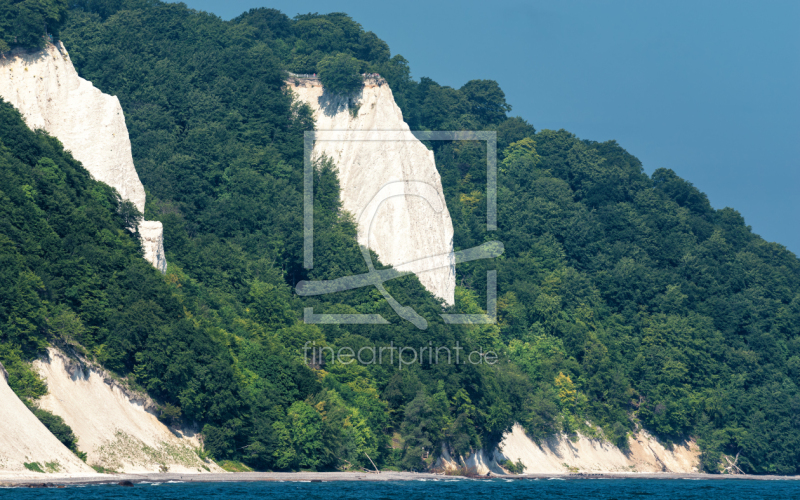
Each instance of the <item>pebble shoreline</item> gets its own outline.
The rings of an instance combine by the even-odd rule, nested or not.
[[[91,476],[60,477],[56,474],[44,476],[40,478],[25,477],[13,478],[8,477],[0,479],[0,487],[62,487],[84,485],[118,484],[124,486],[129,486],[144,483],[191,482],[309,482],[357,481],[472,480],[499,479],[528,480],[555,478],[569,480],[602,479],[630,479],[671,480],[680,479],[703,480],[800,480],[800,476],[727,475],[688,473],[588,473],[551,474],[494,475],[488,476],[451,476],[433,473],[393,472],[371,473],[328,472],[299,472],[293,473],[248,472],[244,473],[214,473],[192,474],[156,473],[136,474],[99,474]],[[121,484],[127,482],[131,484]]]

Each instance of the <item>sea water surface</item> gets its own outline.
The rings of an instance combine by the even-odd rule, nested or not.
[[[63,489],[2,488],[0,494],[1,499],[113,499],[117,498],[154,500],[159,499],[281,499],[324,500],[353,498],[360,499],[397,499],[410,500],[436,498],[547,499],[638,499],[688,499],[719,500],[735,498],[760,499],[783,499],[800,498],[800,480],[705,480],[575,479],[541,479],[521,480],[499,479],[482,480],[456,479],[375,482],[335,481],[318,483],[292,482],[210,483],[140,483],[132,487],[108,485],[69,486]]]

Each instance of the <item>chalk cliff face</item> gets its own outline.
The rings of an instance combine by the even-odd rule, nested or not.
[[[138,228],[141,239],[144,252],[144,258],[160,271],[165,274],[167,268],[167,264],[164,251],[163,240],[163,227],[161,222],[155,221],[142,221]]]
[[[128,133],[122,109],[117,97],[104,94],[89,82],[79,77],[64,46],[59,42],[59,46],[51,45],[37,52],[14,51],[7,59],[0,59],[0,96],[19,110],[30,129],[43,129],[58,139],[91,174],[96,179],[116,188],[122,198],[130,201],[143,213],[145,205],[145,192],[134,167]],[[144,240],[145,254],[149,261],[163,272],[166,264],[162,246],[150,245]],[[161,239],[162,228],[160,222],[146,222],[147,237],[154,241]]]
[[[500,465],[506,461],[521,462],[525,467],[525,473],[614,472],[634,472],[655,473],[660,472],[683,473],[699,472],[699,447],[692,440],[673,445],[671,449],[667,449],[654,437],[642,429],[629,439],[629,450],[623,451],[608,442],[579,435],[577,441],[573,441],[563,434],[554,435],[538,443],[530,439],[520,425],[516,424],[504,437],[497,449],[488,454],[482,450],[456,462],[444,448],[436,467],[442,469],[453,469],[462,467],[482,475],[488,472],[503,474],[507,473]]]
[[[90,474],[95,472],[61,443],[33,414],[8,386],[5,372],[0,364],[0,473],[12,473],[17,476],[32,472],[24,465],[36,463],[43,472],[79,473]],[[39,473],[32,474],[44,477]]]
[[[317,80],[292,78],[288,83],[298,100],[308,105],[314,113],[317,131],[325,135],[314,143],[313,158],[326,156],[336,163],[343,208],[354,215],[358,224],[358,243],[376,252],[383,263],[391,265],[399,270],[414,272],[426,288],[449,305],[454,303],[455,277],[452,222],[445,203],[440,176],[436,168],[433,153],[412,135],[388,85],[381,79],[368,79],[357,97],[344,97],[326,92]]]
[[[111,470],[130,473],[170,471],[192,473],[221,470],[212,462],[205,462],[193,451],[201,446],[196,436],[188,431],[168,429],[152,412],[156,405],[145,395],[135,394],[123,388],[98,367],[77,358],[69,357],[59,350],[50,347],[47,357],[34,362],[33,366],[47,383],[49,393],[37,402],[40,407],[62,417],[78,438],[78,448],[88,454],[87,463]]]

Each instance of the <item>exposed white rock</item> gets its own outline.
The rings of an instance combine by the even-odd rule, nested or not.
[[[222,472],[214,463],[201,460],[194,450],[201,447],[197,435],[187,430],[170,430],[151,411],[155,405],[144,395],[135,394],[123,388],[98,367],[89,365],[85,361],[69,357],[57,349],[49,348],[48,357],[34,361],[34,367],[47,383],[49,394],[38,401],[39,406],[63,418],[77,436],[79,449],[87,453],[89,464],[120,472],[133,473],[166,471],[192,473],[211,471]]]
[[[145,193],[134,167],[128,133],[122,110],[117,97],[104,94],[88,81],[79,77],[63,45],[59,43],[37,52],[16,51],[7,59],[0,61],[0,95],[20,111],[27,125],[32,129],[43,129],[60,140],[66,149],[89,170],[94,178],[116,188],[122,197],[133,202],[140,211],[144,211]]]
[[[629,451],[623,451],[611,443],[578,434],[576,442],[563,434],[553,435],[538,444],[529,438],[521,426],[517,424],[505,435],[498,448],[489,454],[481,450],[470,455],[465,459],[454,460],[445,448],[435,467],[442,469],[464,468],[476,474],[505,473],[499,464],[509,460],[515,463],[520,462],[525,466],[525,473],[557,473],[580,472],[588,473],[611,472],[658,472],[687,473],[698,472],[700,450],[694,441],[687,441],[673,445],[671,450],[667,449],[654,437],[642,429],[629,439]]]
[[[0,364],[0,473],[12,472],[16,476],[32,472],[23,465],[37,463],[42,471],[70,473],[94,474],[93,470],[62,444],[31,412],[9,387],[5,373]],[[37,477],[44,477],[41,473]]]
[[[300,102],[307,104],[313,112],[318,132],[337,131],[314,143],[313,158],[326,156],[336,163],[343,208],[354,215],[358,224],[358,243],[376,252],[382,263],[391,265],[399,270],[414,272],[426,288],[449,305],[454,303],[455,275],[452,222],[445,203],[440,176],[436,168],[433,153],[414,137],[394,100],[391,88],[381,79],[369,79],[357,97],[345,97],[328,93],[316,79],[292,79],[288,84]],[[436,268],[430,270],[432,260]]]
[[[507,473],[498,463],[498,458],[502,459],[496,451],[488,455],[484,450],[479,450],[468,455],[466,458],[460,456],[457,461],[450,454],[446,446],[442,446],[442,452],[433,468],[436,470],[452,470],[461,469],[472,474],[486,475],[488,473],[502,475]]]
[[[51,45],[40,51],[32,52],[14,50],[8,58],[0,59],[0,96],[19,110],[28,126],[33,130],[42,129],[58,139],[91,174],[94,178],[115,188],[123,199],[131,201],[143,213],[145,206],[145,192],[134,167],[130,142],[122,108],[116,96],[106,95],[78,75],[63,44]],[[162,245],[160,254],[150,253],[145,247],[145,254],[153,265],[160,269],[166,265]],[[155,237],[156,225],[151,222],[149,237],[160,240],[162,236]]]
[[[167,267],[167,263],[165,258],[163,242],[163,227],[161,222],[157,221],[142,221],[138,228],[141,239],[144,252],[144,258],[160,271],[165,274]]]
[[[629,451],[628,455],[630,469],[637,472],[677,472],[682,473],[699,472],[700,464],[700,448],[693,439],[674,444],[669,450],[659,440],[644,430],[640,431],[629,439]]]

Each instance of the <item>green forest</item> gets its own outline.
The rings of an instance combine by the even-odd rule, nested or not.
[[[49,41],[58,39],[61,28],[67,17],[70,3],[66,0],[0,0],[0,52],[6,52],[13,48],[32,49],[43,48]]]
[[[516,421],[536,440],[558,432],[604,438],[625,449],[630,435],[643,427],[668,443],[697,438],[705,472],[721,472],[722,454],[737,455],[743,471],[760,474],[800,474],[800,260],[781,245],[762,240],[731,207],[716,211],[699,189],[666,168],[645,175],[642,163],[615,142],[585,141],[566,131],[539,130],[516,116],[496,81],[474,79],[457,89],[410,77],[409,62],[344,13],[288,17],[274,9],[254,9],[230,21],[177,4],[148,0],[78,0],[66,6],[46,0],[0,3],[0,38],[9,46],[41,47],[39,21],[19,30],[22,8],[48,13],[47,30],[62,39],[80,75],[104,92],[118,96],[126,116],[137,171],[147,191],[146,214],[134,214],[112,189],[94,180],[53,137],[29,130],[11,105],[0,104],[0,357],[15,392],[30,401],[45,391],[28,364],[49,344],[71,347],[146,390],[159,402],[161,419],[201,427],[206,451],[216,460],[236,460],[259,470],[371,468],[367,455],[382,469],[425,470],[446,445],[454,455],[494,446]],[[285,88],[286,71],[326,75],[345,92],[358,91],[349,75],[370,72],[386,78],[411,130],[486,130],[498,133],[498,231],[486,231],[486,145],[477,141],[431,142],[454,226],[456,251],[497,239],[506,247],[502,258],[458,265],[455,312],[477,313],[486,305],[486,271],[497,270],[498,324],[446,326],[439,316],[443,306],[412,274],[384,283],[400,304],[412,307],[430,323],[424,331],[398,317],[374,287],[309,298],[298,298],[293,287],[301,280],[328,279],[366,272],[352,216],[341,210],[335,171],[325,162],[315,170],[315,268],[303,269],[303,133],[315,126],[309,109],[294,103]],[[494,365],[420,363],[413,365],[305,364],[304,345],[332,347],[454,345],[496,351],[501,361]],[[145,262],[134,230],[139,216],[163,222],[168,269],[164,276]],[[304,306],[324,313],[382,314],[388,325],[310,325],[301,320]],[[75,439],[62,429],[63,442]]]

